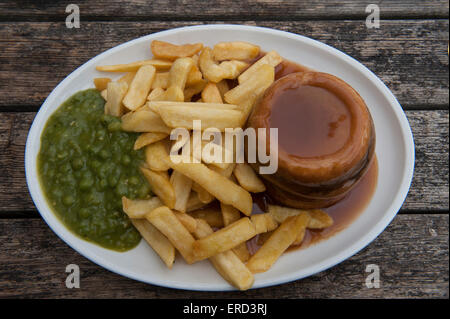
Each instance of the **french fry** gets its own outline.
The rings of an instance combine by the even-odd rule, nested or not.
[[[224,100],[224,94],[230,90],[227,80],[223,80],[217,83],[216,84],[216,85],[221,95],[222,101]]]
[[[232,175],[236,163],[230,163],[227,167],[223,169],[219,167],[209,164],[208,167],[209,168],[214,171],[227,178],[230,178]]]
[[[254,224],[255,228],[257,234],[259,234],[272,231],[278,227],[278,224],[274,219],[269,213],[263,213],[261,214],[255,214],[250,216],[251,222]]]
[[[244,217],[233,223],[203,238],[196,241],[193,245],[193,252],[195,260],[202,260],[231,249],[253,237],[256,235],[255,228],[253,224],[248,217]]]
[[[296,246],[301,244],[302,243],[305,236],[307,227],[306,228],[307,224],[305,227],[301,229],[297,236],[295,240],[292,244],[292,246]]]
[[[220,203],[221,210],[223,221],[224,226],[227,226],[240,219],[241,215],[239,211],[235,208],[229,205],[227,205]],[[244,242],[232,249],[234,253],[238,256],[241,261],[245,262],[249,259],[250,255],[245,242]]]
[[[127,72],[127,73],[120,78],[119,78],[118,82],[125,82],[130,86],[136,74],[136,72]]]
[[[232,250],[240,260],[244,263],[248,261],[251,256],[247,246],[246,242],[243,242],[232,249]]]
[[[263,192],[266,190],[265,186],[258,176],[256,174],[249,164],[245,163],[237,163],[235,167],[233,172],[237,180],[242,187],[250,192],[256,193]]]
[[[201,94],[202,98],[202,101],[208,103],[223,103],[223,101],[219,90],[216,84],[211,82],[206,85]]]
[[[162,88],[163,89],[167,89],[167,88],[169,84],[169,72],[159,72],[155,74],[155,78],[152,84],[152,89]]]
[[[136,73],[123,100],[123,104],[130,110],[135,110],[144,104],[149,93],[155,74],[156,70],[153,66],[149,65],[145,65],[140,68]]]
[[[224,226],[227,226],[240,219],[241,218],[241,214],[240,213],[237,209],[232,206],[221,203],[220,204],[220,205],[223,221]]]
[[[178,219],[183,225],[190,233],[194,233],[196,229],[197,225],[197,220],[191,216],[183,212],[181,212],[174,210],[173,212]]]
[[[148,101],[162,101],[165,99],[166,93],[165,95],[165,90],[161,88],[154,88],[150,93],[147,98]]]
[[[152,144],[145,146],[145,160],[148,166],[151,170],[159,172],[160,171],[167,171],[170,167],[168,163],[169,157],[167,140],[161,140]]]
[[[202,43],[189,44],[179,45],[175,45],[167,42],[156,40],[151,41],[151,50],[155,58],[171,60],[175,60],[178,58],[189,57],[194,55],[198,53],[203,47]]]
[[[105,89],[101,91],[101,95],[104,100],[107,101],[107,89]]]
[[[164,204],[170,208],[173,208],[175,204],[175,193],[173,188],[170,183],[169,178],[167,172],[155,172],[150,170],[146,168],[141,167],[141,171],[147,180],[151,187],[153,192],[157,195]]]
[[[111,80],[110,78],[94,78],[93,82],[94,82],[95,87],[98,91],[102,91],[106,89],[107,88],[107,84],[112,81]]]
[[[226,93],[225,92],[224,98],[227,103],[241,105],[245,102],[250,100],[254,101],[265,92],[266,89],[273,83],[275,76],[274,67],[266,64],[258,68],[255,72],[250,79],[237,86]]]
[[[200,185],[197,183],[193,183],[192,186],[192,190],[193,190],[197,193],[199,200],[203,203],[207,204],[213,201],[215,198]]]
[[[249,192],[218,173],[210,169],[202,163],[183,163],[182,159],[179,163],[174,163],[171,159],[168,164],[174,169],[185,175],[200,185],[221,202],[225,204],[231,205],[247,215],[250,215],[252,210],[252,198]]]
[[[134,219],[145,218],[145,215],[157,208],[164,205],[163,204],[160,199],[156,196],[149,199],[129,199],[123,195],[122,200],[122,206],[123,210],[128,216],[130,218]]]
[[[186,85],[187,78],[190,71],[194,66],[194,61],[190,58],[178,58],[173,64],[169,72],[169,80],[168,87],[166,93],[165,100],[170,101],[184,101],[184,89]]]
[[[301,230],[306,226],[309,221],[309,216],[306,214],[299,214],[301,215],[288,217],[273,233],[268,239],[249,260],[246,265],[252,273],[257,273],[269,270],[276,261],[281,255],[295,240]]]
[[[160,88],[165,89],[167,89],[169,85],[169,72],[160,72],[156,73],[155,78],[152,84],[152,89]],[[189,72],[187,76],[186,82],[186,86],[189,86],[194,85],[202,81],[202,74],[198,68],[197,66],[193,65],[192,69]]]
[[[305,210],[279,206],[275,205],[268,205],[268,213],[272,215],[272,216],[278,223],[282,223],[286,218],[292,216],[296,216],[302,213],[307,213],[311,218],[307,227],[311,229],[321,229],[329,227],[333,225],[333,219],[327,213],[322,210],[318,209],[310,210]]]
[[[187,102],[191,101],[192,97],[202,92],[207,83],[207,81],[206,81],[202,79],[202,80],[195,84],[189,86],[185,88],[184,92],[184,96],[185,102]]]
[[[188,129],[193,129],[193,120],[201,120],[202,130],[213,127],[223,132],[227,128],[231,128],[240,127],[242,119],[242,112],[238,111],[239,110],[228,109],[206,108],[202,106],[189,106],[167,105],[168,106],[158,108],[158,112],[165,124],[170,127],[175,128],[182,127]]]
[[[241,84],[246,81],[250,79],[257,71],[261,66],[266,64],[275,67],[283,61],[282,57],[275,51],[270,51],[265,55],[257,61],[254,63],[238,77],[238,83]]]
[[[232,104],[219,103],[207,102],[209,103],[201,102],[187,102],[165,101],[151,101],[147,103],[149,109],[159,114],[159,110],[168,107],[178,107],[201,108],[210,109],[227,110],[238,110],[240,106]]]
[[[219,82],[224,79],[229,75],[227,71],[221,67],[215,62],[213,58],[212,51],[210,48],[206,47],[202,51],[199,57],[199,66],[202,73],[204,77],[210,81],[215,83]]]
[[[225,79],[235,79],[248,67],[248,63],[241,61],[235,60],[231,60],[233,61],[225,61],[219,64],[220,67],[225,70],[227,75],[226,75]]]
[[[312,229],[320,229],[327,228],[333,225],[334,222],[330,215],[323,211],[323,210],[318,209],[314,209],[312,210],[308,210],[308,213],[311,218],[307,228]]]
[[[194,65],[198,68],[199,55],[197,54],[194,55],[190,57],[193,59],[194,63]]]
[[[172,61],[167,61],[155,59],[147,60],[138,61],[126,64],[111,65],[105,66],[97,66],[95,70],[106,72],[135,72],[141,67],[145,65],[150,65],[154,66],[158,70],[166,70],[170,68],[172,64]]]
[[[292,208],[288,207],[284,207],[276,205],[269,204],[268,207],[267,212],[272,215],[273,218],[279,223],[283,223],[285,219],[292,216],[296,216],[300,214],[301,213],[306,213],[307,211],[305,210]]]
[[[238,41],[232,42],[223,42],[217,43],[214,47],[212,52],[215,60],[219,61],[228,60],[251,60],[257,57],[260,50],[259,46],[251,44],[246,42]]]
[[[253,285],[254,279],[253,275],[247,268],[243,262],[231,251],[227,251],[211,257],[210,261],[221,276],[233,286],[241,290],[247,290]],[[198,239],[201,239],[213,233],[213,231],[209,225],[203,220],[198,220],[197,224],[197,228],[193,235]]]
[[[201,219],[208,223],[211,227],[220,228],[224,227],[222,216],[220,210],[216,207],[207,207],[199,209],[189,212],[187,213],[194,218],[199,219]]]
[[[169,269],[171,269],[173,265],[175,258],[175,248],[165,236],[154,226],[145,219],[131,219],[132,223],[142,236],[144,239],[153,249],[159,256]]]
[[[166,133],[161,133],[149,132],[147,133],[143,133],[139,135],[139,136],[136,140],[134,146],[134,150],[137,150],[143,147],[148,145],[159,141],[164,139],[169,135]]]
[[[186,211],[189,212],[191,212],[201,208],[205,206],[206,204],[200,201],[199,197],[198,199],[198,194],[195,192],[191,191],[191,192],[189,195],[189,199],[188,199]]]
[[[122,101],[128,89],[128,85],[124,82],[109,82],[107,85],[107,101],[105,104],[105,114],[106,114],[118,117],[122,116],[124,112],[124,107]]]
[[[177,249],[188,264],[194,263],[193,254],[193,245],[195,241],[194,237],[192,236],[186,228],[179,220],[176,216],[168,207],[163,206],[154,210],[146,215],[146,219],[157,228],[160,232],[164,234],[172,244]]]
[[[144,132],[163,133],[170,134],[171,130],[163,121],[160,116],[151,110],[147,109],[148,110],[140,110],[136,112],[130,112],[122,116],[122,130],[132,132]]]
[[[173,171],[173,172],[170,178],[170,181],[174,189],[175,195],[175,201],[174,210],[181,212],[186,212],[189,196],[191,192],[192,184],[192,180],[177,171]]]
[[[196,64],[195,63],[193,58],[192,60],[194,64],[189,73],[188,74],[186,82],[186,86],[188,86],[196,84],[202,81],[203,81],[203,75]]]

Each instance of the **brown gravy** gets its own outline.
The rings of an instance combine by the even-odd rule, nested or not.
[[[320,241],[331,237],[344,229],[352,223],[364,210],[369,203],[377,187],[378,173],[378,162],[375,154],[366,173],[352,190],[347,194],[345,198],[333,205],[323,209],[326,212],[333,218],[334,223],[331,227],[321,230],[313,230],[307,229],[305,235],[303,242],[299,245],[290,247],[287,251],[305,248]],[[291,73],[297,72],[312,71],[309,68],[287,60],[285,60],[275,68],[275,80]],[[266,193],[255,194],[252,214],[263,213],[267,211],[267,204],[276,204]],[[247,242],[250,253],[253,254],[259,248],[258,239],[259,235]],[[329,126],[321,130],[316,131],[317,137],[323,136],[324,131],[329,132]],[[283,147],[289,147],[290,152],[293,148],[298,149],[295,145],[283,145]],[[279,131],[279,139],[281,144],[283,139],[281,131]],[[344,133],[338,134],[345,134],[345,124],[343,128]],[[321,151],[314,150],[320,153]]]
[[[291,246],[288,251],[305,248],[320,241],[331,237],[344,229],[352,223],[364,210],[369,203],[376,189],[378,177],[378,164],[376,155],[366,173],[357,184],[347,195],[344,199],[333,205],[323,209],[326,212],[332,217],[334,222],[332,226],[322,230],[313,230],[307,229],[302,244],[295,246]],[[270,198],[264,193],[254,194],[253,209],[252,214],[263,213],[267,211],[267,204],[278,204]],[[247,242],[250,253],[252,254],[261,246],[258,242],[258,236]]]
[[[342,148],[350,136],[351,117],[347,108],[343,102],[335,95],[328,90],[320,87],[312,86],[296,86],[288,85],[279,96],[275,99],[270,119],[270,127],[278,127],[279,144],[284,150],[291,154],[301,157],[315,157],[333,154]]]
[[[335,204],[330,207],[323,209],[326,212],[333,218],[334,222],[332,226],[322,230],[307,230],[303,241],[301,245],[291,247],[290,249],[304,248],[310,245],[330,237],[344,229],[352,223],[363,211],[369,203],[376,189],[378,177],[378,164],[376,156],[375,156],[368,170],[365,175],[344,199]]]

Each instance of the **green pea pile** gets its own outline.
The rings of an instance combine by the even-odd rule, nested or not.
[[[122,210],[121,197],[125,196],[131,199],[146,199],[150,193],[150,187],[140,172],[139,166],[145,158],[142,150],[132,150],[138,134],[121,131],[121,119],[104,114],[104,101],[99,92],[93,89],[77,92],[65,102],[50,117],[42,134],[40,152],[38,158],[38,169],[41,185],[49,203],[56,214],[69,229],[81,237],[104,247],[120,251],[131,249],[139,243],[141,237]]]

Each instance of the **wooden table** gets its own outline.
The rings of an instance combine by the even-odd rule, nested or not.
[[[447,0],[403,0],[382,1],[320,0],[298,1],[293,0],[187,1],[119,1],[76,1],[80,8],[81,28],[68,29],[65,25],[67,1],[0,1],[0,297],[53,298],[57,297],[190,298],[405,298],[449,298],[448,224],[449,218],[449,83],[448,52],[449,4]],[[38,109],[52,89],[73,70],[97,54],[131,39],[170,28],[209,23],[228,23],[264,26],[308,36],[335,47],[360,61],[381,78],[397,97],[409,120],[414,136],[416,151],[415,173],[410,192],[397,217],[375,241],[353,257],[330,269],[305,279],[278,286],[241,292],[213,293],[182,291],[143,284],[112,273],[92,263],[62,242],[41,219],[28,193],[24,171],[24,147],[29,128]],[[65,288],[65,266],[71,263],[79,264],[81,271],[81,289]],[[381,288],[369,290],[365,285],[367,264],[378,264],[381,271]],[[381,20],[379,29],[366,29],[366,5],[370,3],[379,3]]]

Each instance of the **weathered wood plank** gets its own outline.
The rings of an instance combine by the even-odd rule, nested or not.
[[[449,112],[445,110],[435,111],[407,111],[406,113],[411,125],[416,145],[416,163],[414,177],[410,191],[402,209],[407,211],[449,210],[449,194],[448,190],[449,174],[449,161],[448,157],[449,147]],[[0,215],[4,212],[15,212],[35,214],[35,207],[30,198],[26,184],[23,161],[24,157],[24,151],[27,134],[35,113],[10,113],[2,112],[0,116],[0,167],[2,167],[2,175],[0,179]]]
[[[308,278],[277,286],[241,292],[215,292],[214,294],[170,289],[140,283],[109,272],[87,260],[57,238],[41,219],[0,219],[0,241],[2,245],[0,256],[2,263],[0,270],[0,297],[45,298],[172,298],[182,297],[186,299],[197,298],[377,298],[448,298],[448,223],[449,219],[448,215],[398,215],[387,229],[372,243],[366,248],[346,261],[328,270]],[[65,284],[65,266],[72,263],[79,265],[81,277],[81,287],[77,289],[66,289]],[[368,289],[365,284],[367,274],[365,270],[368,264],[377,264],[380,269],[380,288]]]
[[[250,0],[236,1],[216,0],[211,6],[211,2],[194,0],[174,1],[155,0],[151,1],[137,0],[123,2],[119,0],[109,1],[102,0],[98,1],[77,0],[82,17],[100,19],[138,19],[151,20],[160,19],[171,20],[207,19],[218,18],[232,20],[241,19],[272,19],[281,20],[331,18],[366,18],[365,8],[370,3],[379,4],[382,18],[403,17],[412,18],[416,17],[443,18],[448,17],[449,3],[444,0],[421,1],[417,0],[392,0],[388,1],[376,0],[370,2],[357,0],[312,0],[308,1],[288,0]],[[45,19],[59,19],[64,20],[66,16],[65,9],[68,3],[56,1],[1,1],[0,6],[0,17],[10,20],[31,19],[38,21],[45,21]]]
[[[393,92],[405,109],[416,108],[447,108],[449,101],[448,87],[449,83],[448,54],[448,20],[397,20],[393,21],[381,21],[381,29],[367,29],[363,21],[286,21],[282,22],[258,21],[235,22],[275,28],[300,34],[316,39],[335,47],[360,61],[381,78]],[[137,37],[167,29],[188,25],[207,23],[199,21],[181,22],[81,22],[81,29],[67,29],[62,19],[61,22],[43,23],[0,23],[0,110],[36,110],[53,88],[66,76],[77,67],[96,55],[119,44]]]

